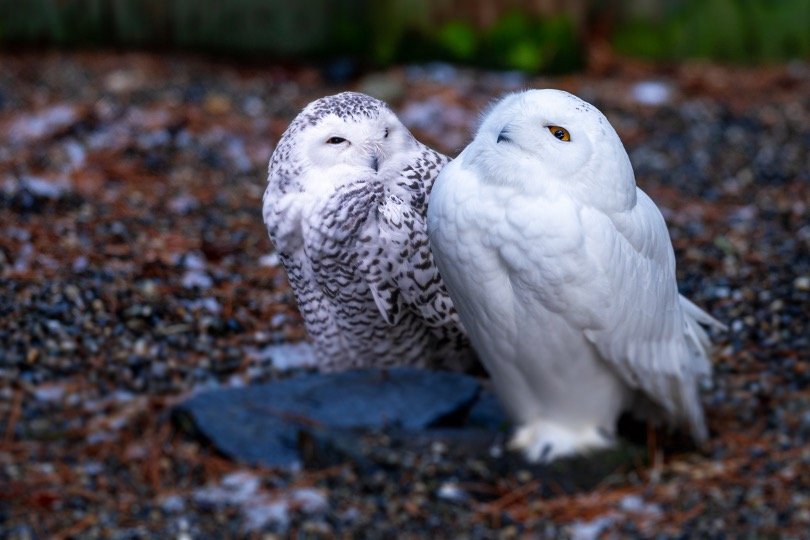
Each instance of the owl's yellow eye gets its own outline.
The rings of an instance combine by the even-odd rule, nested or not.
[[[567,129],[562,127],[553,125],[550,125],[545,127],[558,139],[562,141],[566,142],[570,141],[570,134]]]

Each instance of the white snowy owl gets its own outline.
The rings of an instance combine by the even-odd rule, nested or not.
[[[699,324],[723,326],[677,292],[674,255],[665,222],[652,200],[636,186],[631,164],[616,132],[598,109],[568,93],[555,90],[532,90],[507,96],[489,112],[471,144],[443,170],[435,184],[428,213],[429,233],[434,256],[472,343],[490,375],[500,399],[519,426],[511,444],[532,460],[545,461],[611,445],[620,413],[628,409],[646,417],[662,415],[674,423],[687,426],[698,443],[708,437],[698,393],[698,382],[711,377],[707,335]]]
[[[383,102],[360,93],[346,92],[312,101],[292,122],[280,140],[270,160],[267,188],[263,198],[263,217],[272,240],[286,270],[322,370],[401,364],[459,369],[468,367],[474,358],[429,250],[426,222],[427,203],[434,179],[449,159],[418,142]]]

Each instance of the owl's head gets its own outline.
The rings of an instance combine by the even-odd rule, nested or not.
[[[270,180],[288,184],[304,191],[323,189],[327,190],[345,180],[355,180],[366,177],[386,177],[385,173],[393,167],[400,166],[407,156],[407,151],[416,148],[416,140],[384,102],[360,93],[345,92],[313,101],[296,117],[282,137],[270,161]]]
[[[525,193],[552,196],[556,193],[568,193],[603,210],[623,210],[635,205],[635,179],[628,156],[618,136],[604,115],[592,105],[567,92],[551,89],[525,91],[508,95],[496,104],[485,117],[474,140],[468,148],[470,162],[479,169],[482,179],[490,182],[519,187]]]

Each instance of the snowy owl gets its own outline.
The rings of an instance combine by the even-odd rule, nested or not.
[[[697,443],[708,437],[699,396],[699,383],[712,377],[707,353],[708,337],[701,325],[723,326],[677,292],[673,249],[663,217],[651,199],[636,186],[630,161],[616,132],[596,108],[573,95],[559,90],[531,90],[506,96],[485,117],[473,141],[441,173],[434,187],[428,214],[429,234],[434,257],[476,352],[492,378],[496,393],[518,426],[510,445],[533,461],[544,461],[610,446],[615,437],[617,418],[625,410],[687,426]]]
[[[346,92],[316,100],[304,108],[283,134],[269,161],[268,185],[263,198],[263,218],[272,241],[285,268],[322,370],[401,364],[458,369],[470,368],[474,357],[429,250],[426,221],[426,210],[432,183],[448,159],[417,141],[384,102],[360,93]]]

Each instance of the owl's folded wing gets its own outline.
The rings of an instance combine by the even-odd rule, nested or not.
[[[707,351],[708,339],[699,324],[719,324],[689,301],[679,295],[675,279],[675,262],[670,240],[664,220],[654,203],[639,189],[637,204],[631,211],[609,217],[597,211],[585,211],[582,216],[583,224],[589,232],[585,249],[599,268],[603,278],[602,297],[591,306],[591,314],[598,323],[595,327],[584,329],[586,337],[594,344],[600,354],[630,386],[639,389],[676,419],[689,425],[697,441],[706,439],[706,430],[698,395],[698,381],[712,376]]]
[[[388,195],[378,211],[379,240],[375,245],[375,250],[366,257],[362,257],[364,274],[380,311],[389,324],[396,325],[406,313],[417,315],[429,327],[458,327],[460,323],[451,301],[440,277],[429,248],[426,218],[396,195]]]

